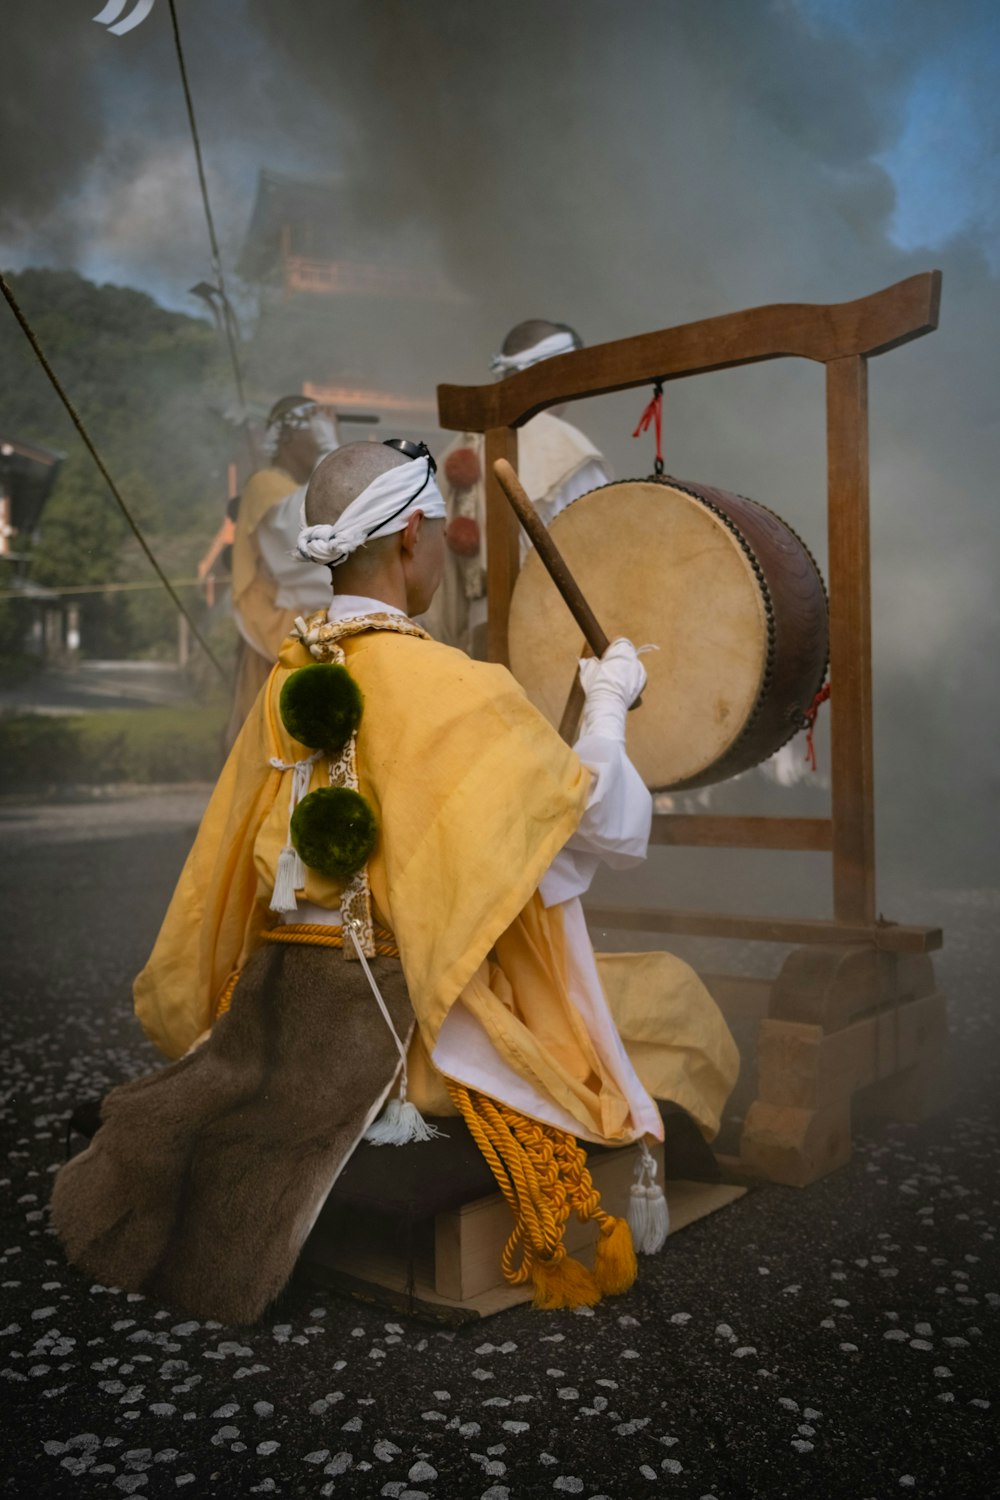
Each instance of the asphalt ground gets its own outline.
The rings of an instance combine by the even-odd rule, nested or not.
[[[146,957],[192,833],[202,794],[153,792],[97,804],[0,808],[2,1127],[6,1160],[0,1185],[2,1492],[20,1496],[395,1496],[410,1500],[523,1500],[527,1497],[849,1497],[984,1497],[996,1494],[998,1338],[998,1066],[996,993],[1000,892],[926,892],[922,905],[947,929],[938,972],[949,996],[960,1087],[956,1106],[923,1126],[883,1125],[857,1133],[852,1163],[804,1192],[767,1185],[669,1241],[628,1294],[576,1313],[539,1313],[523,1307],[464,1329],[444,1329],[295,1283],[259,1326],[235,1330],[187,1319],[148,1300],[95,1285],[66,1265],[45,1221],[49,1181],[62,1159],[64,1122],[75,1103],[156,1064],[130,1013],[129,980]]]
[[[47,667],[18,674],[6,673],[0,679],[0,714],[35,714],[62,715],[106,709],[134,709],[153,706],[190,703],[190,688],[185,672],[174,663],[115,661],[82,661],[68,668]]]

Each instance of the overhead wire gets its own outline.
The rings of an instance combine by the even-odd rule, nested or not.
[[[221,676],[228,676],[170,581],[164,573],[73,404],[46,356],[7,279],[0,272],[0,289],[44,370],[151,566],[200,646]],[[222,305],[222,325],[225,333],[244,430],[252,462],[256,465],[258,458],[249,425],[246,399],[235,336],[234,326],[204,168],[200,139],[188,77],[175,0],[168,0],[177,59],[195,157],[198,178],[208,233],[212,266]]]
[[[0,290],[29,342],[35,354],[126,520],[147,559],[178,610],[187,622],[194,637],[221,676],[228,680],[228,674],[219,661],[174,587],[161,568],[76,409],[47,358],[32,327],[5,276],[0,272]]]
[[[214,221],[204,166],[199,133],[188,77],[175,0],[168,0],[176,53],[195,157],[199,184],[208,233],[212,266],[218,285],[222,307],[222,323],[229,351],[245,435],[250,452],[252,463],[256,466],[258,458],[250,429],[242,375],[236,343],[231,307],[226,290],[222,261]]]
[[[159,582],[120,581],[100,584],[72,585],[54,584],[39,586],[42,592],[32,593],[23,589],[0,589],[0,599],[33,601],[43,597],[46,590],[61,597],[84,595],[109,594],[157,589],[161,586]],[[172,580],[175,588],[198,586],[203,580],[196,578],[190,579]]]

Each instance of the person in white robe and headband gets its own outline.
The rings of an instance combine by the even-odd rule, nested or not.
[[[323,604],[322,580],[294,554],[306,484],[319,459],[339,446],[339,436],[334,416],[314,400],[301,394],[283,397],[272,406],[267,419],[264,442],[268,465],[252,474],[241,494],[236,518],[231,567],[231,606],[240,637],[235,673],[232,709],[226,736],[227,749],[233,743],[298,614]],[[291,510],[280,503],[289,497],[294,502]]]
[[[624,716],[646,681],[635,647],[623,639],[582,665],[586,702],[579,738],[571,749],[534,708],[509,672],[434,641],[413,619],[430,605],[444,572],[446,509],[426,448],[399,441],[349,444],[321,461],[308,487],[298,554],[331,573],[334,593],[326,608],[298,621],[222,772],[151,955],[134,988],[139,1021],[172,1064],[108,1094],[93,1144],[59,1172],[51,1219],[70,1259],[103,1282],[146,1293],[195,1315],[229,1323],[254,1321],[282,1288],[336,1176],[362,1140],[417,1152],[441,1129],[471,1132],[513,1211],[502,1273],[545,1307],[579,1306],[628,1289],[636,1273],[635,1250],[654,1252],[666,1236],[666,1205],[648,1144],[664,1134],[655,1096],[682,1105],[710,1137],[735,1077],[736,1051],[718,1011],[692,971],[665,955],[641,955],[642,972],[624,975],[619,955],[602,971],[588,938],[580,901],[600,863],[625,868],[646,855],[651,797],[625,754]],[[629,1222],[606,1213],[591,1185],[583,1143],[641,1146]],[[599,1234],[592,1268],[567,1255],[562,1234],[571,1211],[596,1222]],[[633,1062],[608,1005],[614,995],[637,1054]]]
[[[484,440],[482,433],[457,434],[440,457],[441,486],[450,519],[446,535],[449,551],[442,587],[423,623],[437,639],[461,648],[478,659],[486,658],[486,538]],[[574,500],[611,480],[611,473],[602,455],[584,433],[564,419],[562,406],[535,415],[518,430],[518,474],[546,526]],[[579,335],[567,325],[533,318],[516,325],[505,338],[500,352],[491,357],[490,369],[498,381],[549,358],[584,347]],[[521,535],[522,559],[530,543]]]

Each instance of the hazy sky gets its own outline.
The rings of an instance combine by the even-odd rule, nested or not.
[[[398,0],[177,0],[223,251],[231,271],[250,215],[258,167],[343,178],[357,220],[400,256],[430,256],[464,296],[418,345],[401,339],[395,368],[369,372],[428,397],[439,380],[479,381],[506,328],[527,315],[567,320],[591,343],[766,302],[848,300],[935,265],[945,271],[940,331],[872,362],[872,482],[880,776],[915,743],[931,748],[911,818],[955,816],[970,786],[996,798],[999,712],[990,684],[1000,640],[997,603],[998,443],[1000,5],[986,0]],[[116,39],[92,22],[99,0],[0,1],[5,67],[0,99],[0,265],[73,265],[90,277],[144,287],[168,305],[197,311],[186,289],[209,273],[207,245],[165,1],[130,35]],[[823,556],[823,391],[819,367],[778,363],[671,386],[665,414],[669,470],[754,495],[783,513]],[[621,474],[648,471],[650,452],[628,437],[643,401],[636,392],[576,409]]]

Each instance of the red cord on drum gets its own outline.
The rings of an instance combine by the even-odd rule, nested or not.
[[[817,764],[814,741],[814,729],[820,706],[829,699],[831,690],[828,680],[816,694],[810,706],[806,711],[804,716],[806,731],[806,740],[805,753],[807,762],[814,773],[817,769]]]
[[[635,439],[647,431],[651,423],[655,423],[656,453],[654,467],[654,474],[658,478],[664,475],[664,462],[662,452],[662,428],[663,382],[658,378],[654,383],[654,393],[644,410],[637,426],[632,435]]]

